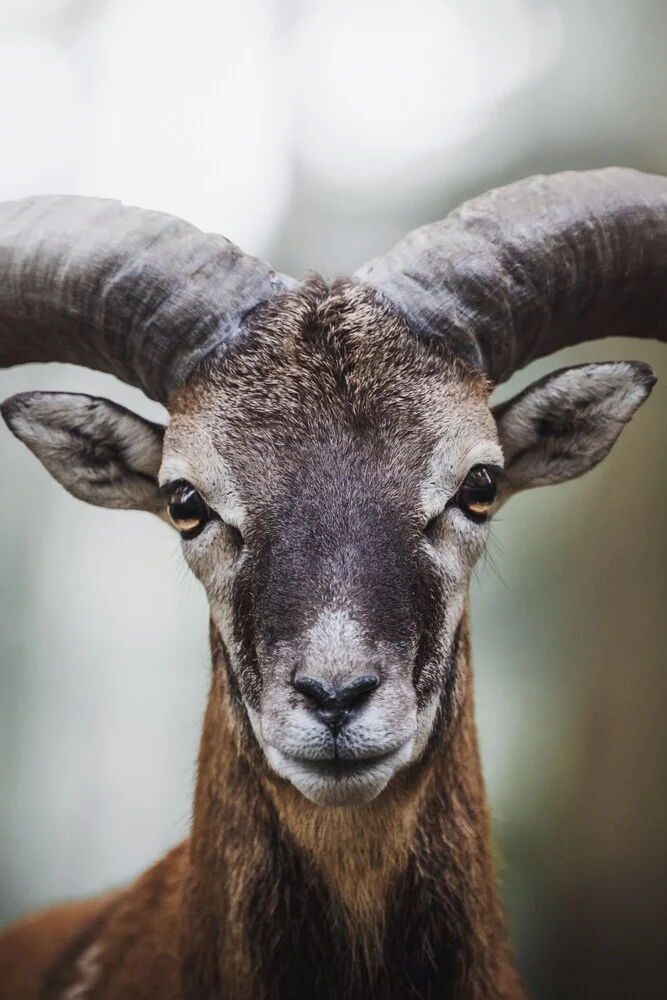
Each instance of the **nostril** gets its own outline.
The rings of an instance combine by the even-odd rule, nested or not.
[[[336,689],[332,685],[308,676],[302,676],[294,678],[294,686],[301,693],[314,700],[320,708],[326,709],[336,707],[337,703]]]
[[[348,684],[337,692],[337,703],[343,708],[348,709],[361,700],[363,696],[369,693],[377,688],[379,684],[379,678],[374,675],[365,675],[357,678]]]
[[[336,729],[345,721],[353,707],[358,706],[365,696],[377,688],[379,684],[379,678],[374,675],[363,675],[355,679],[344,686],[337,689],[331,684],[309,676],[299,676],[294,679],[295,688],[314,702],[319,715],[326,724]]]

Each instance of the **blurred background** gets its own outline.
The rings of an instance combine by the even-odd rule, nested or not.
[[[410,228],[441,217],[461,199],[529,173],[618,164],[667,173],[667,4],[662,0],[187,0],[0,0],[0,199],[53,191],[103,195],[181,215],[298,276],[310,268],[334,276],[387,249]],[[607,340],[533,365],[502,390],[502,399],[549,369],[578,361],[641,357],[663,378],[605,463],[578,482],[517,497],[495,522],[489,554],[475,573],[473,601],[478,717],[514,945],[527,981],[538,1000],[667,997],[667,829],[666,510],[667,350],[659,345]],[[187,833],[199,727],[208,683],[207,614],[203,592],[186,574],[173,533],[145,514],[98,510],[71,499],[9,433],[0,427],[0,474],[4,513],[0,518],[0,923],[47,901],[96,891],[131,878]],[[0,397],[25,389],[67,389],[108,396],[154,419],[164,417],[159,407],[110,377],[66,367],[37,366],[0,373]]]

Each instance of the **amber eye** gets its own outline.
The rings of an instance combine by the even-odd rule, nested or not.
[[[182,483],[171,493],[168,505],[168,513],[172,522],[184,538],[188,539],[196,536],[203,528],[212,515],[210,509],[196,490],[187,483]]]
[[[491,510],[497,496],[497,483],[502,471],[499,467],[486,465],[478,465],[471,469],[456,495],[455,502],[468,516],[477,521],[484,521]]]

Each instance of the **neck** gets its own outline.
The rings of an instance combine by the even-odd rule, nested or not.
[[[231,688],[233,684],[219,639],[213,634],[213,680],[203,731],[194,811],[190,871],[184,926],[184,995],[187,1000],[213,1000],[221,995],[258,1000],[284,1000],[296,996],[341,997],[390,1000],[401,997],[517,1000],[524,996],[509,958],[492,863],[486,802],[473,715],[468,623],[461,634],[458,668],[465,692],[461,711],[449,739],[436,740],[422,761],[401,773],[375,801],[363,806],[327,809],[311,804],[288,783],[270,773],[250,737]]]

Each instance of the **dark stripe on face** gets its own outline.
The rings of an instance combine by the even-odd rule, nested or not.
[[[224,678],[222,695],[241,728],[243,732],[245,744],[244,748],[247,753],[254,755],[253,759],[256,766],[260,766],[257,757],[257,749],[256,742],[249,719],[244,707],[248,702],[243,696],[239,677],[233,667],[231,657],[223,640],[212,621],[209,629],[212,658],[212,666],[214,677],[223,671]]]
[[[445,739],[453,721],[455,704],[455,688],[459,670],[459,656],[463,625],[462,619],[457,626],[452,644],[445,663],[439,673],[441,688],[437,714],[429,737],[427,753],[441,745]]]
[[[240,659],[233,663],[234,670],[242,698],[255,711],[259,710],[262,687],[262,678],[257,656],[256,633],[256,558],[253,565],[249,560],[240,568],[235,582],[232,600],[233,630],[237,646],[240,651]],[[232,662],[225,649],[225,658],[228,664]]]
[[[256,620],[266,646],[292,641],[313,625],[320,613],[343,601],[363,625],[369,643],[404,644],[416,622],[414,573],[404,532],[397,518],[370,501],[363,510],[342,506],[336,510],[325,504],[319,511],[317,497],[273,528],[271,544],[267,544],[257,565]]]
[[[361,625],[369,652],[378,644],[394,649],[398,658],[404,660],[416,690],[418,709],[423,709],[445,682],[451,687],[455,670],[457,635],[447,663],[439,662],[445,618],[443,581],[414,536],[414,527],[386,508],[371,500],[361,509],[348,503],[334,504],[305,488],[290,512],[274,512],[273,521],[265,524],[263,535],[249,541],[252,558],[241,568],[234,588],[233,607],[235,638],[242,655],[234,665],[242,697],[253,710],[259,710],[262,687],[262,670],[257,651],[258,641],[269,655],[276,643],[291,644],[296,664],[300,655],[300,640],[324,611],[343,605]]]
[[[440,662],[440,653],[445,626],[446,610],[442,581],[436,569],[423,554],[420,563],[419,588],[419,639],[413,672],[413,683],[416,689],[418,709],[424,708],[452,671],[455,662],[452,658],[451,651],[446,663]],[[453,648],[457,642],[458,629],[454,639]]]

